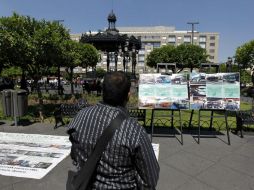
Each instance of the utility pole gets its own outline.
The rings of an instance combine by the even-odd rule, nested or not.
[[[193,45],[194,39],[194,26],[195,24],[199,24],[199,22],[187,22],[187,24],[191,24],[192,26],[192,39],[191,37],[192,41],[191,41]]]

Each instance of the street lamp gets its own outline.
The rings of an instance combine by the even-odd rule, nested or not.
[[[228,57],[228,59],[226,63],[226,72],[231,72],[232,70],[232,61],[233,63],[232,57]]]
[[[192,41],[191,41],[193,45],[194,39],[194,26],[195,24],[199,24],[199,22],[187,22],[187,24],[191,24],[192,26],[192,39],[191,37]]]

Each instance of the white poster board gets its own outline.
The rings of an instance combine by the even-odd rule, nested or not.
[[[199,74],[191,75],[189,84],[190,94],[190,109],[224,109],[228,110],[235,111],[240,109],[240,77],[239,73],[217,73],[213,74],[197,73]]]
[[[139,87],[139,96],[138,107],[142,109],[164,108],[167,109],[188,109],[189,107],[188,89],[186,76],[183,74],[164,75],[156,73],[157,74],[140,74]]]
[[[47,173],[51,170],[66,157],[70,154],[71,144],[69,140],[68,136],[62,136],[44,135],[34,134],[12,133],[6,133],[0,132],[0,174],[2,175],[19,177],[39,179],[43,178]]]

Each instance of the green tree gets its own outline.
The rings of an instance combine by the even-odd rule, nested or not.
[[[74,94],[73,79],[74,74],[73,72],[74,68],[80,65],[81,63],[81,44],[78,42],[71,40],[67,41],[66,41],[65,45],[64,45],[66,53],[65,56],[65,58],[67,77],[71,84],[71,93]]]
[[[170,63],[175,62],[174,51],[175,51],[175,47],[171,45],[167,45],[159,48],[154,49],[151,53],[147,56],[146,61],[147,66],[155,68],[157,67],[157,63]]]
[[[199,68],[201,63],[203,62],[207,62],[207,59],[208,55],[206,54],[206,50],[200,47],[200,46],[189,44],[182,44],[176,47],[170,45],[162,46],[161,48],[157,48],[155,49],[148,55],[147,60],[147,65],[151,67],[156,67],[158,62],[159,63],[171,63],[175,62],[176,63],[178,68],[180,68],[179,72],[185,68],[190,68],[192,72],[193,68]]]
[[[35,53],[35,49],[32,43],[31,34],[34,32],[31,29],[31,22],[34,22],[35,20],[28,17],[21,16],[15,13],[10,17],[4,17],[0,18],[0,33],[1,37],[0,48],[1,56],[0,60],[1,64],[5,67],[16,66],[20,67],[22,70],[22,76],[24,79],[24,72],[28,69],[27,64],[29,64],[33,58],[33,56]],[[24,86],[21,87],[24,88]]]
[[[235,55],[236,62],[238,63],[239,67],[244,69],[249,68],[254,65],[254,40],[253,40],[251,41],[250,41],[237,48]]]
[[[105,70],[101,68],[97,68],[96,71],[96,76],[99,78],[103,78],[106,73],[106,71]]]
[[[97,64],[99,60],[99,54],[97,50],[93,45],[85,43],[86,44],[80,43],[80,49],[81,61],[80,66],[81,66],[87,69],[87,67],[94,67],[92,68],[96,67]]]
[[[194,68],[199,68],[201,63],[207,62],[207,59],[208,55],[206,54],[206,50],[197,45],[187,44],[182,44],[178,46],[177,46],[175,50],[175,62],[177,63],[178,67],[182,67],[181,70],[184,68],[190,68],[191,72],[193,69]]]
[[[25,81],[25,76],[33,78],[37,87],[38,95],[40,99],[41,96],[40,89],[38,86],[38,81],[53,66],[60,68],[60,65],[66,63],[66,55],[66,50],[64,45],[66,40],[70,40],[70,36],[68,31],[62,25],[57,22],[51,22],[44,20],[39,21],[35,19],[28,16],[21,16],[15,13],[10,17],[4,17],[0,18],[0,33],[1,37],[0,46],[1,57],[0,59],[1,65],[6,67],[11,66],[19,66],[22,70],[22,82],[21,87],[26,88],[22,84],[26,84]]]
[[[8,77],[15,79],[16,77],[21,76],[22,72],[21,68],[19,67],[18,67],[12,66],[14,67],[10,67],[3,69],[3,70],[1,74],[1,76]]]

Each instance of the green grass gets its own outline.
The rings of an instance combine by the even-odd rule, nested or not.
[[[44,94],[43,99],[48,103],[44,103],[42,108],[38,107],[38,99],[36,95],[29,95],[29,102],[28,111],[26,115],[19,118],[22,120],[38,121],[39,113],[38,115],[39,108],[43,111],[45,118],[45,122],[54,123],[54,119],[53,114],[55,109],[62,103],[67,103],[71,100],[71,96],[62,96],[60,97],[55,95],[51,96]],[[225,120],[222,113],[215,112],[213,116],[219,116],[223,118],[213,118],[213,125],[216,129],[221,130],[225,130]],[[191,110],[182,110],[181,112],[182,120],[182,124],[184,128],[189,128],[189,122],[191,115]],[[102,100],[102,96],[97,96],[94,94],[87,95],[87,94],[77,96],[77,99],[81,97],[86,99],[90,104],[96,104],[97,102]],[[210,118],[211,112],[206,111],[202,112],[201,123],[202,128],[208,128],[210,125]],[[229,112],[228,121],[229,127],[233,129],[236,128],[236,119],[233,112]],[[195,110],[193,116],[192,120],[191,127],[198,127],[198,110]],[[4,116],[3,112],[2,101],[0,103],[0,120],[13,120],[13,118]],[[137,105],[138,98],[134,94],[130,98],[128,105],[130,106]],[[163,122],[163,127],[164,126],[171,126],[171,122],[168,118],[170,117],[163,117],[159,119]],[[251,104],[246,102],[241,102],[241,110],[247,110],[251,109]],[[147,109],[146,121],[146,125],[149,126],[150,124],[150,120],[152,111]],[[177,118],[178,113],[174,112],[175,115],[174,120],[174,126],[179,127],[180,123],[178,117]],[[69,120],[69,118],[64,118],[65,122]],[[166,110],[163,114],[169,113]],[[254,128],[253,124],[250,128]],[[162,125],[162,124],[157,124],[157,126]],[[2,99],[0,95],[1,100]]]

